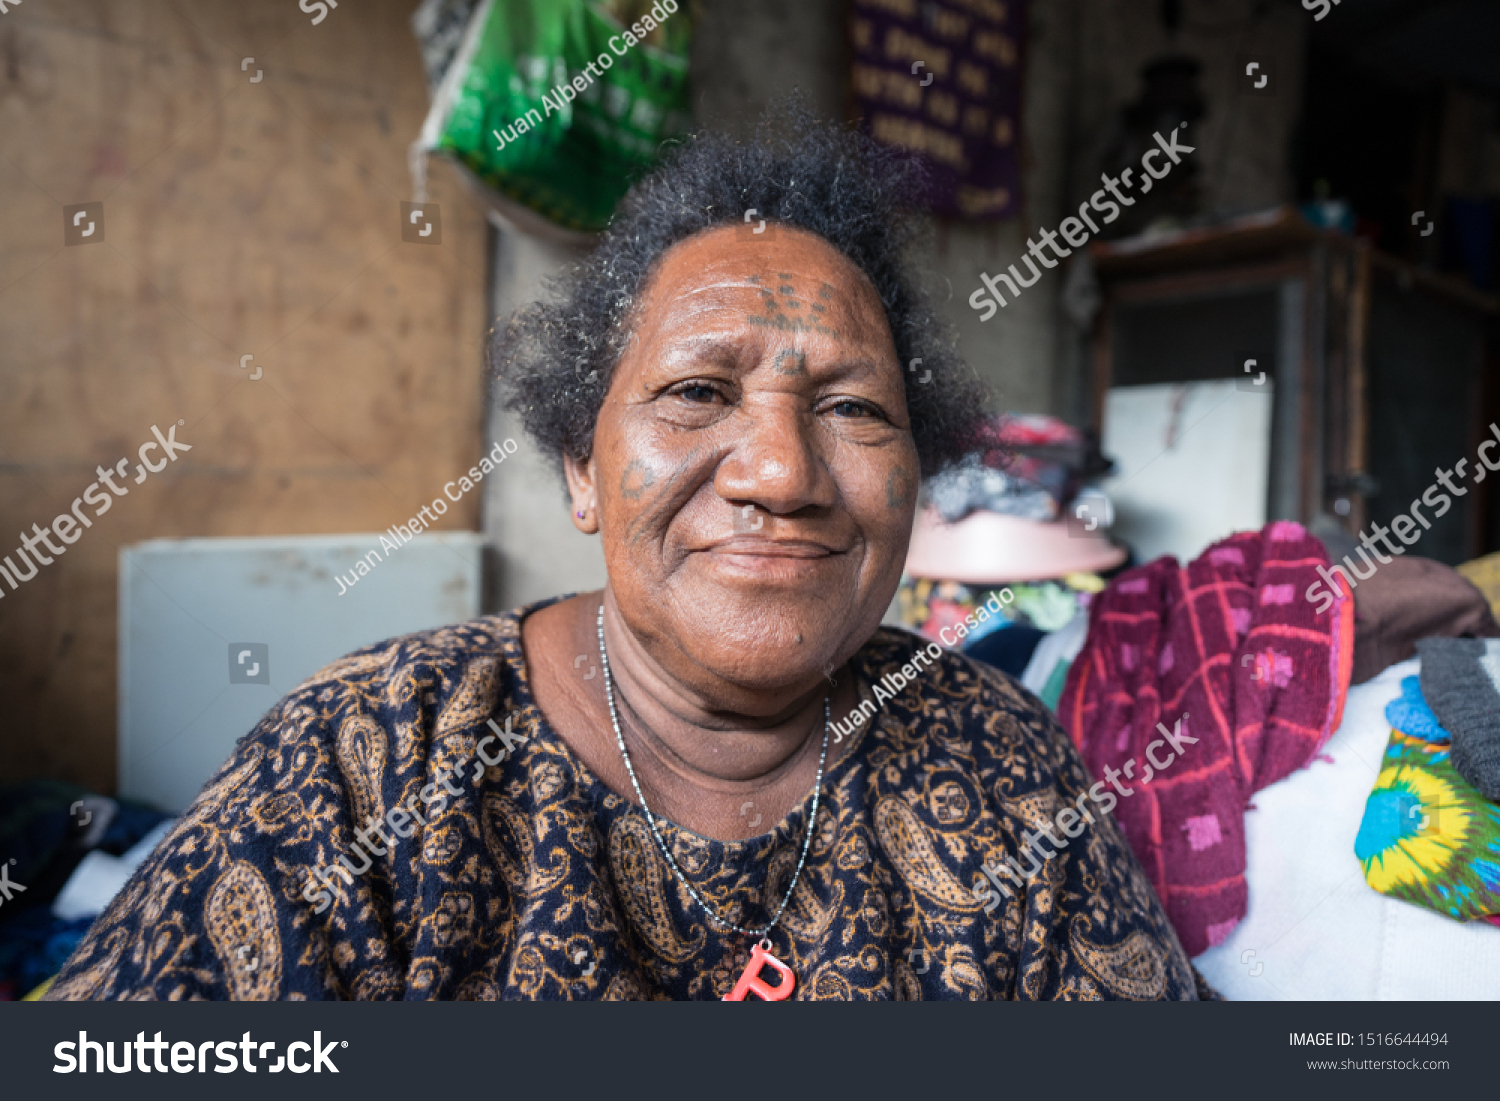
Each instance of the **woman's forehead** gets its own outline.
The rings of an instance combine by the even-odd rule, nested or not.
[[[866,275],[831,245],[811,233],[770,226],[770,237],[758,237],[735,226],[719,227],[678,243],[666,252],[643,297],[640,328],[676,327],[693,320],[718,326],[730,323],[794,335],[802,332],[845,340],[889,340],[888,324],[878,295]]]

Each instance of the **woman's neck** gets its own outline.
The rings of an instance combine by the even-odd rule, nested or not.
[[[766,718],[714,708],[707,699],[671,676],[624,623],[607,590],[604,594],[604,638],[618,721],[639,775],[644,769],[662,781],[728,794],[775,786],[811,759],[816,759],[821,740],[827,684],[804,693]]]
[[[822,740],[823,705],[828,683],[814,685],[776,713],[761,718],[738,709],[717,707],[667,673],[611,609],[607,594],[595,593],[559,602],[526,617],[521,627],[529,684],[546,720],[578,758],[613,792],[635,803],[635,793],[613,733],[600,665],[596,618],[601,599],[606,601],[606,648],[622,735],[651,811],[707,837],[730,840],[759,835],[801,803],[814,783]],[[844,715],[856,698],[850,678],[836,672],[832,717]],[[851,744],[829,746],[828,765]]]

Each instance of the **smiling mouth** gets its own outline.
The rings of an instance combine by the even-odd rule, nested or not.
[[[714,543],[707,550],[717,555],[727,555],[795,559],[812,559],[829,557],[840,552],[829,546],[809,540],[779,539],[740,534],[736,534]]]
[[[801,540],[783,540],[737,535],[717,542],[704,550],[717,567],[731,573],[753,576],[759,580],[801,580],[819,572],[843,553],[824,544]]]

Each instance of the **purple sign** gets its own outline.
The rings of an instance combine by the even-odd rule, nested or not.
[[[1018,150],[1021,95],[1021,56],[1025,30],[1025,0],[854,0],[850,17],[853,46],[852,83],[863,130],[884,145],[901,148],[920,158],[930,170],[931,182],[926,205],[936,213],[980,220],[1011,218],[1018,212],[1020,179]]]

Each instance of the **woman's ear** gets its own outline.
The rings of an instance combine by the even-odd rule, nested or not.
[[[600,530],[595,489],[593,463],[591,458],[586,464],[569,455],[564,455],[563,466],[571,506],[572,520],[576,528],[587,535],[597,534]]]

